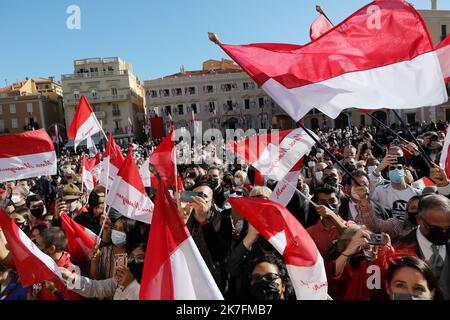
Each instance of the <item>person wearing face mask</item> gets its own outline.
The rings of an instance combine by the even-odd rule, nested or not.
[[[327,167],[327,164],[323,162],[318,162],[312,169],[312,177],[311,181],[309,185],[310,192],[314,192],[315,188],[320,186],[323,182],[324,169]]]
[[[54,260],[58,267],[62,267],[68,269],[75,267],[73,263],[71,262],[69,253],[64,251],[67,244],[67,239],[63,230],[57,226],[42,230],[36,237],[36,246],[44,253]],[[60,300],[45,283],[43,284],[33,286],[33,294],[36,299],[41,300]],[[65,286],[55,275],[55,279],[50,280],[58,292],[63,296],[65,300],[80,300],[80,295],[65,287]]]
[[[254,301],[264,301],[287,300],[295,300],[295,293],[285,265],[281,258],[274,256],[263,256],[254,260],[249,279],[250,283],[250,298]]]
[[[320,253],[323,254],[333,241],[337,240],[348,227],[355,223],[351,221],[346,221],[338,215],[339,209],[341,204],[335,188],[326,186],[316,189],[313,199],[317,206],[310,205],[310,209],[309,213],[317,213],[320,219],[313,225],[307,228],[307,231],[315,243]]]
[[[349,197],[343,202],[343,206],[339,213],[341,217],[345,220],[350,220],[355,222],[358,224],[362,224],[362,216],[360,207],[361,199],[360,195],[356,191],[356,189],[361,186],[367,195],[369,191],[369,178],[365,172],[361,170],[353,171],[352,178],[353,179],[349,179],[350,183],[346,187]],[[378,204],[374,201],[368,199],[368,202],[371,208],[373,214],[378,218],[384,220],[388,219],[389,215],[383,207]],[[358,183],[354,182],[357,181]]]
[[[123,254],[134,245],[136,240],[138,237],[138,231],[136,227],[136,221],[122,216],[113,223],[113,229],[109,228],[111,224],[109,220],[105,225],[104,234],[109,234],[109,239],[103,238],[104,241],[109,240],[110,244],[103,246],[98,250],[93,249],[90,253],[91,264],[90,267],[90,278],[97,280],[101,280],[111,278],[114,276],[115,256],[119,254]]]
[[[26,200],[26,204],[30,211],[32,215],[36,220],[37,222],[42,221],[47,213],[47,210],[43,200],[39,195],[30,195],[32,196],[28,196]]]
[[[29,209],[27,208],[22,208],[14,211],[10,216],[10,217],[21,230],[28,236],[29,236],[32,228],[34,224],[34,219]]]
[[[208,182],[210,185],[213,191],[214,202],[217,207],[222,208],[224,203],[229,196],[230,192],[231,191],[222,186],[221,179],[222,172],[221,172],[220,168],[216,167],[210,167],[207,172],[207,176]]]
[[[139,300],[140,283],[142,278],[143,268],[146,251],[146,244],[138,244],[131,252],[128,256],[127,262],[127,267],[118,267],[113,277],[102,280],[95,280],[75,274],[64,268],[60,268],[61,274],[69,287],[75,286],[74,291],[87,298],[109,299],[116,300]]]
[[[398,239],[396,245],[400,248],[410,248],[414,250],[419,258],[424,259],[433,271],[443,290],[446,299],[450,299],[450,200],[442,195],[431,194],[423,196],[419,201],[417,222],[419,223],[418,228]]]
[[[394,217],[403,222],[405,219],[405,214],[406,204],[411,197],[421,194],[420,190],[414,188],[406,184],[405,180],[404,161],[403,152],[401,148],[395,146],[390,148],[387,155],[383,160],[378,168],[373,172],[371,179],[387,167],[390,183],[386,185],[377,186],[371,195],[371,199],[380,205],[389,213],[390,217]]]
[[[199,183],[193,190],[203,194],[197,197],[192,197],[192,202],[186,203],[180,203],[184,221],[205,262],[220,290],[224,293],[228,280],[228,276],[225,271],[224,262],[230,249],[232,241],[232,224],[230,214],[231,210],[222,210],[215,205],[212,190],[208,183]]]
[[[26,203],[26,198],[28,194],[29,193],[27,189],[21,186],[17,186],[12,189],[11,196],[11,201],[13,204],[16,210],[23,208],[27,208]]]
[[[87,212],[77,215],[74,220],[79,224],[89,229],[93,232],[98,235],[101,228],[101,224],[100,219],[104,211],[105,207],[105,194],[99,190],[95,191],[95,190],[89,195],[89,208]]]
[[[433,272],[427,264],[422,260],[414,256],[399,256],[390,261],[387,269],[385,283],[386,292],[390,299],[391,300],[444,300],[444,295]]]

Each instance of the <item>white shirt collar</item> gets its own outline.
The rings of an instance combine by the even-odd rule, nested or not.
[[[417,241],[420,248],[424,256],[425,260],[429,261],[433,253],[431,246],[434,244],[426,238],[422,233],[420,230],[420,226],[419,225],[416,231]],[[446,247],[447,246],[443,245],[441,246],[437,246],[439,253],[445,262],[446,252]]]

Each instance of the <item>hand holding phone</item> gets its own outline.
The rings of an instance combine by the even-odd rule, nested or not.
[[[193,201],[193,197],[201,197],[205,194],[203,192],[191,191],[185,191],[181,193],[181,202],[190,203],[194,202]]]

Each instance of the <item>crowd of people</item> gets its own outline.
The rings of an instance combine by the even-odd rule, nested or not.
[[[348,127],[344,129],[324,128],[315,130],[322,143],[338,159],[337,163],[317,145],[305,157],[297,185],[297,190],[286,207],[307,231],[315,243],[325,262],[330,298],[336,300],[450,300],[450,181],[444,169],[438,165],[444,141],[447,123],[413,124],[410,129],[434,164],[429,165],[405,128],[393,127],[393,131],[377,126]],[[126,218],[112,208],[105,217],[105,188],[97,185],[89,195],[81,185],[80,173],[81,155],[65,150],[58,156],[58,175],[0,183],[0,206],[38,248],[56,262],[65,281],[50,281],[24,288],[16,270],[5,237],[0,229],[0,300],[23,300],[96,299],[137,300],[151,225]],[[206,152],[214,143],[200,145],[200,156],[211,161],[177,166],[186,190],[199,191],[202,195],[182,204],[180,213],[201,255],[225,299],[276,300],[297,299],[282,256],[254,227],[237,214],[226,200],[231,197],[252,197],[268,199],[277,182],[267,178],[263,185],[255,182],[255,168],[237,161],[229,164]],[[98,235],[104,223],[100,246],[91,250],[87,260],[77,262],[67,251],[67,237],[61,226],[61,215],[64,211],[78,223]],[[160,141],[135,146],[135,160],[140,167]],[[424,188],[418,181],[426,176],[434,184]],[[146,188],[148,194],[153,201],[156,193],[154,188]],[[127,264],[117,264],[118,257],[127,256]],[[74,264],[81,272],[72,272]]]

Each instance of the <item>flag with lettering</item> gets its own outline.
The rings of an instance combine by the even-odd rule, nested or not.
[[[112,186],[106,198],[106,204],[112,207],[125,216],[131,219],[137,220],[145,223],[150,224],[152,219],[153,204],[145,191],[145,187],[139,174],[139,170],[133,159],[133,148],[130,146],[128,153],[119,170]]]
[[[57,157],[55,151],[53,142],[44,128],[39,130],[29,131],[19,134],[0,135],[0,182],[40,176],[55,175],[57,172]]]

